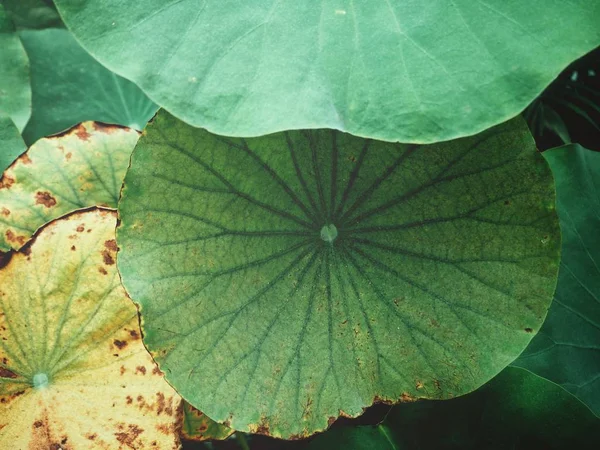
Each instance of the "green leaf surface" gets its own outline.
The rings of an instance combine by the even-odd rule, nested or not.
[[[447,398],[469,392],[494,376],[523,350],[543,321],[555,287],[560,241],[551,173],[520,118],[475,137],[427,147],[371,141],[331,130],[295,131],[248,139],[225,138],[188,125],[160,111],[136,146],[120,200],[119,267],[125,287],[141,309],[146,344],[182,397],[211,417],[236,429],[284,437],[308,435],[324,428],[332,417],[357,415],[376,400],[397,401],[416,397]]]
[[[140,134],[134,130],[90,122],[86,122],[61,135],[41,139],[4,172],[0,185],[0,250],[18,249],[31,237],[38,227],[71,211],[92,206],[102,206],[116,208],[122,181],[128,166],[130,155]]]
[[[157,107],[137,86],[108,70],[95,60],[81,47],[67,30],[61,29],[20,31],[20,35],[31,62],[31,79],[33,95],[33,106],[32,117],[24,131],[24,139],[30,145],[40,138],[60,132],[78,123],[89,120],[125,126],[142,131],[150,118],[155,114]]]
[[[7,167],[11,165],[16,158],[26,150],[26,146],[18,130],[10,118],[1,114],[0,115],[0,170],[4,171]]]
[[[148,0],[141,2],[114,0],[55,0],[64,21],[86,49],[106,66],[139,85],[153,100],[187,123],[229,136],[256,136],[288,129],[333,128],[357,135],[391,141],[427,143],[471,135],[516,116],[571,62],[600,44],[600,2],[585,0],[558,1],[538,0],[519,1],[491,0],[423,0],[416,2],[397,0],[351,2],[340,0],[313,2],[258,0],[241,4],[236,0]]]
[[[216,440],[224,440],[233,434],[235,431],[214,421],[206,415],[186,402],[183,402],[183,423],[181,433],[183,439],[195,441]]]
[[[18,29],[40,29],[54,27],[60,27],[64,26],[60,17],[56,9],[51,0],[2,0],[8,14]]]
[[[584,402],[596,415],[600,417],[600,153],[591,151],[575,144],[547,151],[543,153],[551,167],[556,181],[557,206],[562,232],[562,255],[557,288],[547,319],[539,333],[520,357],[512,364],[525,368],[562,386]]]
[[[15,33],[14,26],[2,4],[0,4],[0,114],[9,116],[20,131],[24,128],[31,114],[31,94],[28,57],[17,34]]]
[[[147,449],[174,450],[180,448],[177,432],[181,417],[181,399],[166,381],[141,342],[137,311],[122,288],[115,263],[117,248],[115,240],[116,211],[94,210],[75,213],[47,224],[22,252],[13,253],[9,262],[0,271],[0,448],[4,450],[51,450],[96,449],[101,450]]]
[[[444,450],[517,449],[528,450],[532,449],[561,450],[566,448],[595,449],[600,441],[599,421],[582,403],[558,386],[525,370],[514,368],[508,368],[489,383],[476,391],[463,397],[444,402],[436,401],[421,401],[394,407],[382,424],[377,426],[343,427],[337,428],[320,435],[308,446],[309,450],[327,450],[335,448],[354,450],[414,450],[429,449]]]

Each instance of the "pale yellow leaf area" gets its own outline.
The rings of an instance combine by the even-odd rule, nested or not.
[[[178,436],[182,418],[181,399],[168,384],[142,344],[136,308],[123,289],[116,269],[115,212],[100,208],[75,213],[46,225],[0,272],[0,449],[28,450],[115,449],[176,449],[180,447]]]
[[[123,178],[128,166],[130,156],[139,136],[137,131],[114,125],[108,125],[92,122],[85,122],[61,134],[41,139],[34,144],[5,171],[0,182],[0,251],[21,248],[39,227],[46,223],[74,210],[94,206],[116,208]]]

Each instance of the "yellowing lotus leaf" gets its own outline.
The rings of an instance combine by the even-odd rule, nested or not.
[[[182,437],[185,439],[194,441],[215,440],[224,440],[233,434],[234,430],[213,420],[202,412],[185,401],[183,404],[183,415]]]
[[[138,139],[138,133],[130,129],[91,122],[85,122],[62,134],[42,139],[37,142],[5,171],[0,182],[0,250],[20,249],[40,226],[73,210],[93,206],[116,207],[123,178],[129,162],[130,155]]]
[[[181,419],[181,399],[168,384],[142,344],[136,308],[123,291],[115,264],[117,246],[114,239],[116,212],[96,209],[75,213],[50,223],[20,253],[15,253],[0,273],[0,448],[26,450],[41,449],[179,449],[178,430]]]

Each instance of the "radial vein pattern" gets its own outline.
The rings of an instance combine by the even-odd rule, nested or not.
[[[282,436],[305,435],[321,429],[340,414],[355,415],[374,401],[410,400],[417,397],[446,398],[473,390],[493,376],[523,349],[543,320],[554,288],[559,241],[550,174],[520,120],[475,137],[436,146],[405,146],[366,140],[328,130],[286,132],[252,139],[224,138],[188,126],[161,112],[145,133],[135,151],[120,205],[119,263],[126,289],[140,304],[147,345],[183,396],[210,416],[236,428]]]

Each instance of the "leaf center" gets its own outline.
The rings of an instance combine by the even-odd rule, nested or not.
[[[326,242],[331,243],[335,240],[338,235],[338,233],[337,229],[334,224],[331,224],[323,226],[320,232],[321,239],[325,241]]]
[[[47,374],[45,373],[38,373],[34,375],[33,380],[33,384],[34,388],[41,389],[45,388],[47,387],[49,383],[49,379]]]

